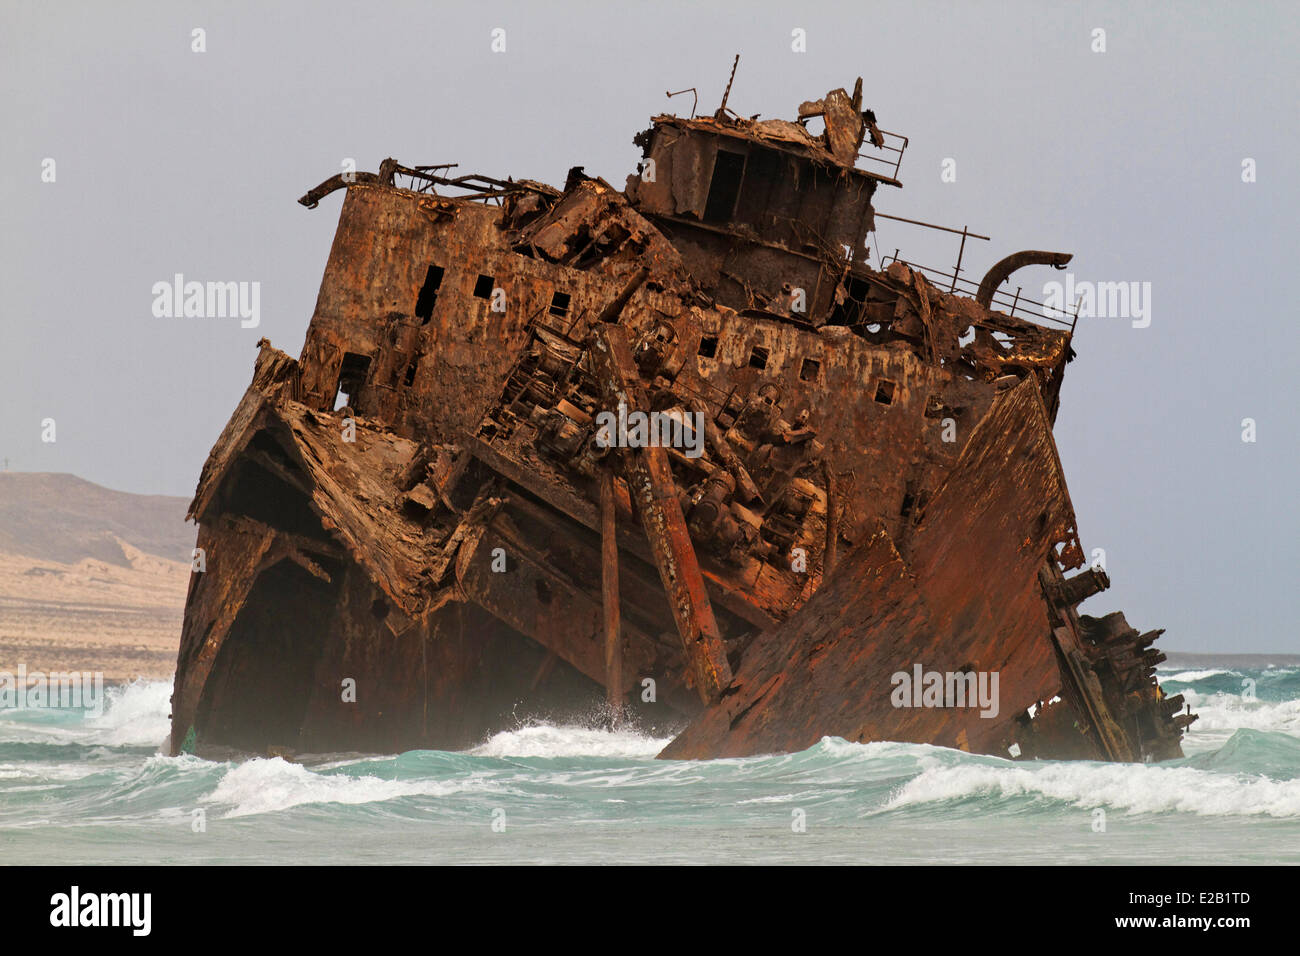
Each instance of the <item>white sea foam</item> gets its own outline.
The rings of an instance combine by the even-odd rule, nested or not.
[[[352,805],[379,802],[410,796],[446,796],[460,792],[502,789],[473,774],[453,782],[423,779],[407,780],[387,780],[372,776],[352,776],[336,773],[318,773],[277,757],[269,759],[256,758],[236,765],[226,772],[212,793],[203,799],[207,802],[234,806],[225,816],[237,817],[275,812],[306,804],[341,804]]]
[[[885,810],[967,798],[992,797],[1034,797],[1066,802],[1082,808],[1111,807],[1135,814],[1177,812],[1208,816],[1266,816],[1284,818],[1300,817],[1300,780],[1275,781],[1264,777],[1208,772],[1186,767],[1080,763],[1003,767],[970,765],[927,770],[897,790],[885,806]]]
[[[172,682],[138,680],[131,683],[106,689],[106,709],[102,717],[86,719],[85,726],[91,731],[88,741],[113,746],[159,746],[170,731],[169,715]]]
[[[813,800],[826,796],[827,791],[823,788],[819,789],[737,800],[735,805],[781,804],[804,800]]]
[[[1273,702],[1247,699],[1237,694],[1204,694],[1186,689],[1183,694],[1193,713],[1199,714],[1199,718],[1188,730],[1189,742],[1197,736],[1209,733],[1230,734],[1239,729],[1247,729],[1276,732],[1300,737],[1300,699]]]
[[[909,758],[931,765],[946,755],[956,753],[951,749],[934,745],[892,741],[875,741],[863,743],[848,741],[842,738],[826,736],[814,747],[832,757],[866,759]]]
[[[0,764],[0,779],[31,780],[61,784],[80,779],[98,771],[97,767],[80,762],[72,763],[64,763],[49,761],[33,761],[20,764],[8,763]]]
[[[137,746],[157,747],[165,740],[169,729],[171,682],[137,680],[129,684],[105,688],[105,711],[97,718],[75,710],[12,710],[0,712],[0,731],[5,742],[98,745],[106,747]]]
[[[554,758],[579,757],[644,758],[656,756],[669,742],[671,738],[659,739],[630,730],[609,731],[578,726],[555,726],[548,724],[538,724],[499,733],[469,752],[475,756],[492,757]]]
[[[1193,670],[1183,671],[1170,675],[1160,674],[1162,681],[1174,681],[1184,683],[1190,683],[1206,679],[1210,677],[1228,674],[1237,674],[1238,672],[1226,669],[1209,669],[1205,670]]]

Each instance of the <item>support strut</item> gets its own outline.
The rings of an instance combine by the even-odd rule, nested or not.
[[[717,702],[733,677],[680,504],[667,453],[661,446],[627,449],[621,464],[663,583],[697,691],[706,705]],[[621,403],[629,411],[650,411],[623,327],[607,323],[594,329],[591,349],[596,375],[607,407],[615,412]]]

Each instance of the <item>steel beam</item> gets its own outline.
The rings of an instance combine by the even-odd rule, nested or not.
[[[628,449],[622,461],[626,479],[637,508],[683,644],[686,659],[700,697],[708,704],[716,703],[733,678],[678,497],[666,449],[659,447]],[[607,323],[594,329],[591,352],[600,389],[609,409],[614,412],[621,402],[630,411],[650,411],[623,327]]]
[[[619,559],[616,532],[616,517],[614,476],[612,468],[603,468],[600,475],[602,579],[602,600],[604,625],[605,681],[607,702],[614,722],[619,722],[623,705],[622,648],[620,621]]]

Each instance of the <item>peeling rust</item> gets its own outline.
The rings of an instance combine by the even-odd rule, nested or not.
[[[343,191],[339,223],[304,346],[297,360],[260,341],[252,381],[205,463],[190,510],[209,563],[191,578],[173,702],[173,745],[283,752],[465,747],[527,714],[580,718],[597,710],[676,736],[663,756],[700,758],[803,749],[824,736],[925,742],[986,753],[1135,761],[1176,757],[1190,716],[1154,682],[1156,632],[1138,633],[1118,613],[1092,618],[1077,607],[1110,585],[1104,571],[1085,568],[1079,533],[1052,432],[1074,331],[1041,316],[1000,311],[995,290],[1016,268],[1065,264],[1068,254],[1019,252],[993,266],[972,299],[904,261],[868,265],[876,188],[895,186],[906,138],[879,129],[857,83],[801,105],[795,120],[741,118],[724,105],[710,116],[659,115],[635,140],[644,158],[622,191],[574,166],[563,187],[384,160],[378,172],[332,176],[298,200],[309,208]],[[900,705],[891,684],[917,666],[954,676],[999,675],[998,707]],[[605,440],[615,413],[653,424],[623,447]],[[858,165],[893,150],[882,171]]]

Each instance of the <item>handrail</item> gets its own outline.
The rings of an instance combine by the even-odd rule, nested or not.
[[[889,137],[896,141],[901,140],[901,146],[892,146],[887,143],[877,146],[869,144],[871,149],[888,152],[897,153],[897,158],[892,161],[891,179],[897,180],[903,155],[909,143],[909,138],[901,134],[880,130],[882,137]],[[891,166],[891,160],[865,152],[858,152],[857,159],[879,163],[886,166]]]
[[[1008,316],[1014,318],[1017,308],[1022,310],[1023,318],[1046,322],[1066,328],[1073,334],[1077,323],[1082,297],[1075,300],[1073,313],[1068,313],[1070,322],[1047,314],[1058,310],[1039,301],[1030,299],[1022,295],[1023,287],[1018,287],[1013,295],[999,291],[993,294],[990,306],[1009,307]],[[881,264],[882,269],[891,262],[899,262],[928,276],[949,279],[951,274],[943,270],[899,258],[897,249],[894,255],[887,257]],[[950,292],[973,295],[978,289],[978,284],[969,279],[958,278]]]
[[[990,242],[990,237],[972,232],[965,226],[959,229],[873,211],[874,217],[896,221],[962,236],[962,240],[956,265],[951,271],[938,269],[901,259],[899,248],[895,249],[893,255],[884,257],[879,266],[882,270],[890,263],[896,261],[920,271],[929,277],[940,279],[949,286],[948,292],[954,294],[960,291],[975,299],[980,284],[961,276],[965,242],[969,237]],[[1069,323],[1048,313],[1059,311],[1042,303],[1022,296],[1023,287],[1018,287],[1013,297],[999,291],[993,294],[990,305],[1010,306],[1010,317],[1015,317],[1015,310],[1019,308],[1035,321],[1041,321],[1068,328],[1072,336],[1077,323],[1081,299],[1076,301]]]
[[[873,210],[873,216],[920,226],[931,229],[952,233],[962,237],[957,262],[951,277],[950,292],[955,292],[959,276],[961,272],[965,246],[967,238],[974,238],[989,241],[990,237],[970,232],[968,228],[964,225],[960,231],[954,228],[880,213]],[[897,248],[893,257],[897,260],[899,251]]]

